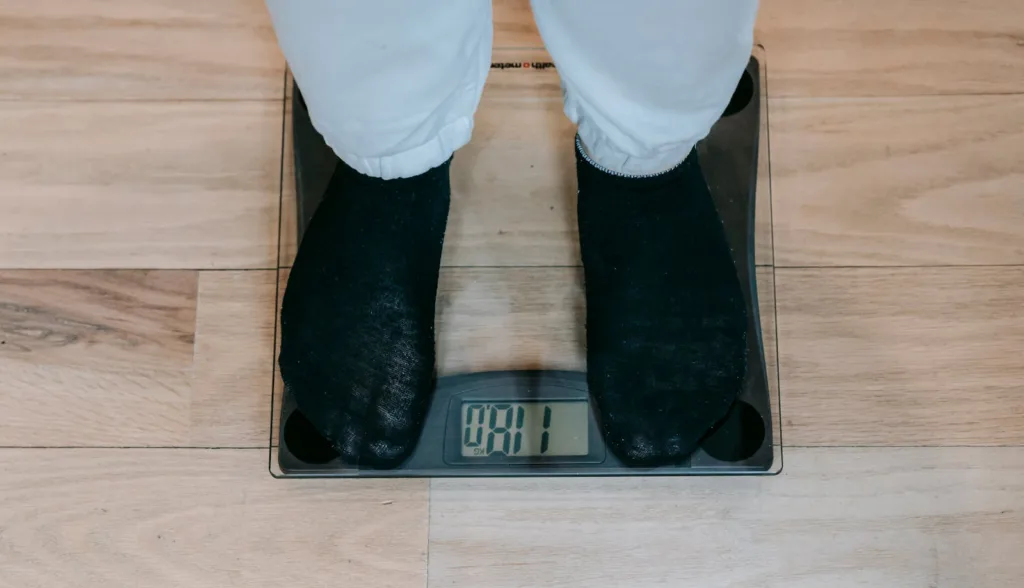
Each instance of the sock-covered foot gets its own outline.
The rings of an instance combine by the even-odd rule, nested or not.
[[[694,152],[675,169],[653,177],[629,178],[611,174],[593,165],[577,147],[577,163],[579,182],[578,217],[586,286],[588,383],[599,409],[606,443],[620,459],[631,465],[651,467],[679,463],[696,449],[702,437],[726,415],[741,389],[746,374],[746,306],[724,230]]]
[[[305,232],[289,278],[281,310],[281,374],[287,390],[295,399],[299,410],[334,447],[348,464],[372,468],[390,468],[400,464],[416,445],[434,386],[434,312],[442,245],[448,212],[450,191],[448,162],[412,179],[382,180],[365,176],[340,163],[323,200]]]

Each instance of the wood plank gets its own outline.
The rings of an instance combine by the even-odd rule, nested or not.
[[[1024,268],[1020,267],[961,268],[928,268],[776,269],[783,413],[786,445],[973,445],[1024,444],[1024,300]]]
[[[207,447],[231,446],[266,447],[268,442],[269,399],[276,356],[274,352],[274,330],[277,312],[276,303],[277,276],[275,271],[241,271],[237,272],[200,272],[198,310],[189,420],[189,445]]]
[[[39,365],[72,365],[94,367],[178,369],[191,366],[195,330],[197,277],[194,271],[106,271],[2,270],[0,274],[0,356],[4,362],[20,361]]]
[[[538,101],[553,99],[562,100],[561,82],[549,53],[544,49],[505,49],[495,48],[492,54],[491,69],[488,76],[483,99],[509,99],[514,98]]]
[[[537,63],[547,64],[552,62],[552,58],[542,44],[532,44],[528,42],[521,45],[515,42],[507,43],[499,43],[497,37],[493,47],[492,68],[496,63],[509,62],[528,62],[527,68]],[[524,78],[515,79],[507,78],[504,83],[514,86],[529,88],[540,86],[550,87],[552,83],[549,78],[540,77]],[[284,99],[289,101],[292,97],[294,86],[294,79],[290,70],[285,66]],[[493,0],[495,8],[495,17],[499,18],[498,6],[503,3],[517,3],[521,0]],[[504,23],[494,22],[495,27],[500,27]],[[510,28],[516,28],[521,26],[513,23]],[[556,80],[554,84],[560,90],[560,86]],[[530,35],[526,35],[524,39],[529,39]],[[502,70],[501,66],[493,69]],[[528,7],[529,0],[524,1]]]
[[[187,444],[189,399],[191,385],[187,371],[176,369],[141,368],[133,370],[121,370],[72,366],[60,366],[4,361],[0,366],[3,393],[0,397],[0,411],[5,416],[0,424],[0,446],[33,447],[150,445],[155,447]]]
[[[493,0],[494,39],[493,44],[495,49],[542,48],[544,45],[536,26],[530,6],[530,0]]]
[[[1024,24],[1018,2],[999,0],[861,0],[853,3],[845,0],[764,0],[761,5],[756,36],[768,50],[772,96],[910,96],[930,94],[1024,92],[1024,60],[1021,53],[1024,42]]]
[[[443,262],[444,266],[469,266],[578,265],[579,259],[576,220],[576,179],[573,141],[576,129],[563,114],[556,72],[521,70],[493,71],[477,116],[473,140],[456,155],[451,175],[452,189],[452,207],[448,223]],[[536,86],[533,98],[521,97],[529,80],[536,77],[549,80],[548,85]]]
[[[278,267],[291,267],[297,251],[297,201],[295,179],[295,170],[292,116],[293,101],[289,98],[285,103],[284,136],[283,145],[280,225],[278,243],[279,248],[277,261]]]
[[[887,96],[962,93],[1003,93],[1024,91],[1024,61],[1019,58],[1024,31],[1024,23],[1019,17],[1019,5],[1001,0],[976,0],[968,3],[960,0],[867,0],[853,3],[842,0],[763,0],[755,36],[768,50],[772,96]],[[494,4],[495,48],[543,48],[526,0],[497,0]]]
[[[143,270],[44,271],[0,271],[0,415],[0,446],[267,446],[268,398],[271,382],[275,280],[274,271],[208,272],[198,277],[194,271]]]
[[[162,0],[68,3],[49,1],[5,6],[0,34],[6,54],[17,57],[0,65],[0,98],[277,98],[284,65],[265,9],[258,0],[234,0],[212,4],[190,0],[184,4]],[[968,3],[944,0],[940,8],[924,0],[873,1],[851,4],[840,1],[772,0],[763,3],[757,36],[771,51],[776,95],[899,95],[928,93],[1021,91],[1022,65],[1017,56],[1022,29],[1013,3],[991,0]],[[543,47],[526,0],[495,1],[495,48],[536,48]],[[213,39],[217,50],[208,50]]]
[[[281,131],[281,102],[0,102],[0,245],[0,267],[43,268],[223,268],[274,267],[277,256]]]
[[[1018,555],[1024,548],[1024,453],[1015,448],[787,449],[787,469],[778,477],[712,478],[637,478],[432,480],[431,487],[429,587],[487,585],[495,588],[529,586],[569,587],[599,585],[608,587],[763,586],[818,587],[875,586],[928,587],[941,586],[1016,587],[1024,573],[1024,563]]]
[[[1024,191],[1024,102],[1017,96],[945,96],[883,99],[772,99],[772,136],[776,256],[778,265],[917,265],[940,264],[1024,264]]]
[[[0,528],[4,529],[0,559],[4,586],[129,586],[166,587],[281,586],[343,586],[420,587],[424,586],[427,531],[427,485],[423,480],[367,481],[274,480],[267,474],[266,450],[46,450],[0,450],[0,505]]]
[[[281,98],[284,61],[278,49],[266,9],[260,0],[80,0],[72,3],[60,0],[38,0],[31,2],[0,2],[0,99],[40,100],[66,99],[113,100],[138,99],[224,99]]]
[[[584,370],[585,366],[584,342],[585,306],[582,288],[582,270],[575,268],[508,268],[494,269],[473,268],[444,270],[439,287],[437,324],[438,370],[441,375],[494,370],[523,369]]]
[[[7,271],[0,273],[0,380],[3,392],[0,396],[0,445],[119,445],[135,442],[168,445],[186,441],[189,381],[195,323],[197,278],[195,272],[97,271]]]

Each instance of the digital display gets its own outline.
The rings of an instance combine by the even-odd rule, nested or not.
[[[468,401],[461,404],[462,441],[461,452],[462,457],[519,456],[581,456],[589,454],[589,409],[587,400],[564,400],[560,401],[500,402],[494,403]]]

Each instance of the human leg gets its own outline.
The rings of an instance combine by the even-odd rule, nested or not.
[[[450,195],[448,168],[452,153],[469,140],[473,117],[490,63],[491,39],[490,3],[454,3],[441,0],[382,0],[374,3],[351,0],[267,0],[279,40],[316,127],[342,160],[300,243],[282,303],[280,369],[285,386],[301,412],[351,466],[375,468],[395,467],[409,455],[419,436],[434,385],[434,310],[439,268]]]
[[[749,58],[757,1],[650,0],[643,2],[534,0],[535,17],[564,82],[567,115],[579,124],[577,154],[579,189],[578,213],[587,300],[588,381],[600,413],[605,440],[619,457],[632,465],[653,466],[678,463],[692,453],[706,433],[724,417],[740,391],[746,372],[746,307],[725,234],[693,148],[724,111]]]
[[[308,107],[313,124],[342,160],[360,173],[384,179],[416,176],[447,161],[454,151],[469,142],[475,112],[490,65],[492,38],[491,6],[489,2],[452,2],[444,0],[381,0],[370,2],[355,0],[266,0],[280,45]]]

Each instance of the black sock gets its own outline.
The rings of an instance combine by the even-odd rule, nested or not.
[[[351,465],[373,468],[394,468],[408,456],[418,439],[434,387],[434,312],[441,253],[449,206],[449,162],[411,179],[382,180],[365,176],[340,163],[301,243],[287,285],[281,312],[282,337],[280,363],[282,377],[299,410]]]
[[[695,450],[702,437],[726,415],[742,388],[746,371],[746,306],[724,231],[694,151],[679,167],[654,177],[630,178],[610,174],[595,166],[577,149],[579,185],[578,217],[586,286],[588,374],[589,387],[599,409],[606,442],[616,455],[630,465],[653,466],[680,463]]]

